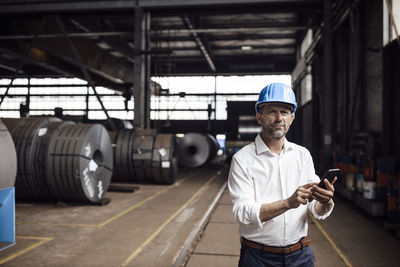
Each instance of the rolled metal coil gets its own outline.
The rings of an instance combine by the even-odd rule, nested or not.
[[[91,202],[95,203],[101,201],[110,184],[113,167],[112,145],[108,134],[105,128],[99,124],[70,124],[64,126],[52,139],[49,145],[48,162],[48,174],[50,185],[50,190],[53,196],[61,200],[69,200]]]
[[[16,199],[48,199],[50,195],[48,188],[48,184],[45,176],[41,175],[41,171],[44,166],[46,161],[42,153],[41,144],[45,140],[52,137],[48,133],[48,125],[54,122],[61,122],[60,119],[52,117],[33,117],[35,118],[12,119],[5,119],[4,122],[7,126],[9,125],[16,149],[18,162],[16,182],[15,184],[16,190]]]
[[[134,132],[133,155],[133,159],[135,170],[135,175],[136,181],[141,182],[153,182],[153,172],[152,167],[154,140],[157,132],[153,129],[135,129]]]
[[[12,187],[15,185],[17,169],[17,161],[16,152],[12,137],[4,123],[0,119],[0,179],[0,189]]]
[[[169,134],[158,134],[155,139],[154,143],[153,156],[153,178],[156,183],[163,184],[172,184],[175,182],[178,168],[177,163],[175,156],[175,147],[176,139],[175,135]]]
[[[178,162],[182,165],[188,167],[194,167],[192,168],[198,167],[206,163],[209,157],[210,153],[210,144],[207,137],[203,134],[197,133],[186,133],[183,137],[177,138],[177,147],[176,152]]]
[[[114,169],[112,179],[113,182],[134,182],[138,180],[135,172],[134,157],[134,130],[121,130],[115,134],[110,134],[110,136],[115,136],[114,146]]]
[[[208,139],[209,144],[210,148],[209,157],[208,155],[207,162],[210,162],[216,158],[217,154],[217,153],[219,149],[220,148],[218,143],[216,139],[213,135],[209,134],[206,134],[206,136]]]

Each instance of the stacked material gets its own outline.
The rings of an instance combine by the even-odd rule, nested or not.
[[[172,184],[175,182],[177,173],[177,162],[175,156],[175,136],[171,134],[156,134],[156,131],[152,129],[140,129],[130,130],[126,129],[115,133],[110,133],[111,136],[115,136],[114,141],[115,146],[114,151],[114,156],[115,170],[113,176],[113,182],[146,182],[162,184]]]
[[[59,119],[50,117],[37,117],[39,118],[3,119],[9,130],[14,141],[17,153],[18,163],[16,183],[16,199],[48,199],[81,201],[97,203],[101,201],[108,188],[111,179],[113,164],[111,141],[105,128],[99,124],[76,124],[72,122],[64,122]]]
[[[49,146],[49,151],[47,159],[48,163],[48,173],[50,189],[53,196],[61,199],[82,201],[97,202],[101,201],[104,195],[107,191],[112,177],[113,163],[112,148],[109,136],[105,128],[99,124],[73,124],[69,123],[60,129],[57,135],[53,136],[52,140]]]
[[[176,139],[175,141],[175,135],[169,134],[158,134],[155,139],[154,143],[153,156],[153,178],[156,183],[174,184],[177,173],[177,161],[174,155]]]

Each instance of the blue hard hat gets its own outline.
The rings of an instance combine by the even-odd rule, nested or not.
[[[260,111],[259,110],[258,108],[259,104],[272,102],[276,102],[285,103],[290,105],[293,106],[292,114],[296,111],[297,107],[296,99],[295,95],[293,91],[288,85],[280,83],[271,83],[262,89],[259,95],[258,101],[256,102],[255,107],[256,112]]]

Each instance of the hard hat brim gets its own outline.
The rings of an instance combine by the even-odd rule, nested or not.
[[[274,104],[274,103],[276,104],[280,104],[289,108],[293,114],[295,111],[295,107],[296,109],[295,105],[291,104],[291,103],[276,101],[264,101],[266,102],[257,103],[256,109],[258,113],[260,109],[260,107],[265,106],[265,104],[271,104],[269,103]]]

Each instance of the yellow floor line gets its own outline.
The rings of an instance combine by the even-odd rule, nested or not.
[[[35,222],[16,222],[17,225],[22,224],[48,225],[62,226],[73,227],[96,227],[101,228],[131,211],[152,200],[158,196],[164,193],[177,186],[178,186],[191,176],[192,175],[189,175],[176,183],[165,188],[155,193],[149,197],[142,201],[124,210],[118,214],[108,219],[101,223],[97,224],[63,224],[57,223]]]
[[[31,225],[53,225],[58,226],[75,227],[99,227],[99,224],[69,224],[57,223],[39,222],[16,222],[16,225],[22,225],[26,224]]]
[[[12,260],[13,259],[37,247],[38,247],[47,242],[53,240],[53,238],[49,237],[42,237],[24,236],[16,236],[17,239],[23,239],[36,240],[40,240],[39,242],[35,243],[28,247],[24,249],[17,252],[13,253],[9,256],[0,260],[0,265]]]
[[[151,241],[176,217],[201,193],[207,185],[208,186],[219,174],[219,172],[216,174],[207,181],[193,196],[165,221],[159,228],[154,231],[152,235],[129,256],[121,265],[121,266],[125,266],[131,262]]]
[[[177,186],[179,184],[174,184],[156,193],[144,200],[121,212],[118,214],[99,224],[99,225],[97,226],[102,227],[108,224],[124,215],[129,212],[146,203],[152,200],[158,196]]]
[[[341,258],[343,260],[347,267],[353,267],[353,266],[344,254],[338,247],[330,237],[327,232],[323,229],[319,222],[311,215],[310,217],[316,225],[317,227],[335,250],[337,253]]]

